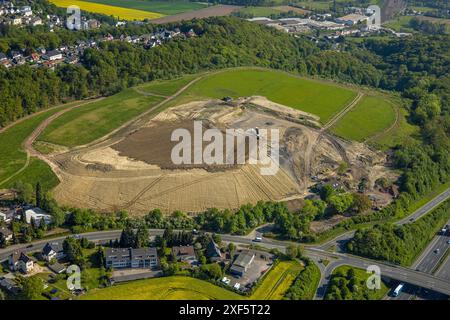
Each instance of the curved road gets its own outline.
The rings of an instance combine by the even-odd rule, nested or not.
[[[313,247],[309,247],[305,249],[305,255],[314,259],[323,258],[335,260],[340,259],[336,262],[334,262],[328,266],[348,265],[364,269],[371,265],[376,265],[380,267],[383,276],[395,279],[448,295],[450,295],[450,281],[417,271],[402,267],[381,262],[340,253],[332,253]],[[31,246],[25,244],[12,246],[5,249],[0,249],[0,261],[5,260],[13,252],[20,249],[26,252],[41,251],[47,242],[58,241],[63,241],[66,236],[34,242]],[[94,232],[82,234],[82,236],[92,241],[99,242],[112,240],[120,238],[121,230],[108,231]],[[222,241],[246,245],[255,244],[251,239],[241,236],[221,235]],[[270,249],[275,248],[284,251],[288,244],[284,242],[267,239],[263,239],[262,242],[256,243]],[[159,235],[163,235],[164,229],[150,229],[149,231],[152,236]]]

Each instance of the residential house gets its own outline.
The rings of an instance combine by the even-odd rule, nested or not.
[[[195,37],[196,35],[196,34],[193,29],[190,29],[186,34],[187,37],[190,38]]]
[[[25,210],[25,215],[26,221],[29,225],[33,219],[36,225],[37,226],[38,226],[43,222],[47,225],[51,223],[52,221],[52,216],[48,214],[43,210],[37,207],[33,207],[35,208],[30,208]]]
[[[4,238],[7,241],[11,241],[13,238],[13,232],[7,228],[5,227],[0,227],[0,238]]]
[[[61,264],[57,262],[51,265],[48,265],[48,268],[53,272],[56,274],[61,274],[66,271],[67,268],[63,265],[61,265]]]
[[[4,208],[6,209],[0,208],[0,221],[4,221],[6,223],[10,223],[14,217],[15,213],[15,211],[14,209]]]
[[[255,253],[248,251],[242,251],[238,256],[232,265],[230,269],[230,272],[235,275],[239,276],[243,276],[250,266],[253,261],[255,257]]]
[[[129,248],[109,248],[105,250],[105,264],[107,268],[114,268],[118,269],[125,268],[155,268],[159,265],[156,248],[141,248],[137,249]]]
[[[41,253],[42,258],[47,261],[49,262],[54,259],[58,260],[64,258],[65,256],[62,243],[60,242],[54,242],[50,243],[49,241],[44,247]]]
[[[46,54],[44,56],[45,59],[49,61],[61,60],[63,57],[61,52],[57,50],[52,50],[48,52],[46,52]]]
[[[172,249],[172,253],[175,257],[177,261],[192,261],[196,260],[196,258],[195,251],[193,246],[174,246]]]
[[[30,16],[34,15],[33,14],[32,10],[30,6],[23,6],[20,11],[21,11],[22,15],[26,17]]]
[[[37,17],[33,17],[30,21],[30,23],[28,23],[32,26],[36,26],[44,24],[43,23],[41,18]]]
[[[16,17],[12,17],[11,22],[12,25],[21,25],[22,23],[22,17],[18,16],[14,16]]]
[[[1,280],[0,278],[0,288],[1,288],[15,295],[16,293],[17,295],[20,291],[20,288],[15,282],[13,279],[6,278],[2,278]]]
[[[28,273],[32,271],[34,267],[34,262],[29,256],[24,253],[20,251],[15,252],[9,256],[8,262],[9,264],[9,268],[13,271],[20,271],[24,273]]]
[[[222,259],[223,257],[223,255],[219,247],[214,241],[215,240],[211,240],[206,247],[205,254],[206,257],[213,261],[218,261]]]

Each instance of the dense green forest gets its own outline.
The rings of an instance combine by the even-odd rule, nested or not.
[[[408,224],[401,226],[396,226],[388,224],[380,224],[370,229],[357,231],[354,237],[347,245],[349,251],[355,254],[366,256],[376,259],[385,260],[404,265],[410,265],[417,256],[435,235],[438,230],[448,221],[450,214],[450,201],[447,201],[440,206],[431,213],[413,223]]]
[[[285,294],[284,298],[288,300],[313,300],[317,287],[319,284],[321,275],[319,269],[312,260],[306,258],[302,258],[305,263],[305,267],[296,278],[291,286]]]

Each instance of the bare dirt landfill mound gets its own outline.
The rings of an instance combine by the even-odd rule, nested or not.
[[[238,207],[244,204],[265,200],[276,201],[301,198],[308,194],[308,188],[320,179],[327,181],[338,179],[349,188],[354,188],[362,177],[370,182],[388,174],[385,156],[370,150],[366,145],[342,141],[319,130],[317,117],[280,105],[275,104],[262,97],[249,97],[226,103],[219,100],[197,101],[171,108],[159,114],[136,130],[122,130],[120,134],[100,143],[50,156],[50,160],[57,166],[61,182],[53,193],[58,202],[67,205],[105,211],[126,210],[135,215],[141,215],[156,207],[166,212],[177,210],[196,213],[213,207],[221,209]],[[268,164],[235,163],[224,165],[198,165],[194,166],[176,165],[172,162],[171,152],[176,142],[171,142],[171,134],[176,129],[183,128],[192,133],[193,121],[202,121],[203,129],[215,128],[225,133],[227,129],[262,130],[279,129],[280,144],[279,168],[274,175],[262,175],[262,169],[277,162],[267,145],[272,161]],[[336,169],[346,162],[349,168],[346,173],[337,178]],[[246,160],[248,155],[248,141],[244,139],[246,148]],[[264,141],[264,136],[258,134],[258,141]],[[234,153],[238,147],[236,142]]]

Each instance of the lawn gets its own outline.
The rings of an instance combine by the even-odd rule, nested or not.
[[[187,75],[182,77],[174,79],[168,80],[157,80],[138,86],[137,89],[144,92],[158,95],[169,96],[174,94],[184,86],[186,85],[196,77],[199,75]]]
[[[206,7],[206,3],[192,2],[185,0],[157,1],[149,0],[85,0],[86,2],[90,2],[99,4],[103,4],[111,6],[119,7],[138,10],[159,13],[165,15],[173,15],[177,14],[201,9]]]
[[[60,145],[71,147],[88,143],[93,141],[109,133],[121,125],[145,111],[159,102],[164,98],[152,96],[145,96],[132,89],[127,89],[117,94],[104,99],[70,111],[62,115],[53,121],[44,131],[40,136],[38,140]]]
[[[24,141],[42,121],[64,108],[72,106],[80,102],[75,102],[57,107],[32,116],[31,117],[20,122],[0,133],[0,188],[5,186],[5,184],[10,185],[13,181],[17,181],[17,176],[15,179],[6,181],[5,180],[21,169],[25,165],[27,157],[25,152],[21,146]],[[33,162],[35,166],[39,166],[40,159]],[[45,164],[41,163],[40,168],[42,169]],[[21,176],[23,176],[28,171],[24,171]],[[41,173],[45,176],[48,176],[43,172]],[[32,172],[36,172],[33,169]]]
[[[297,276],[301,272],[302,268],[301,264],[296,261],[282,261],[269,271],[269,272],[264,278],[261,284],[255,291],[252,295],[250,299],[259,300],[281,300],[286,292],[292,284]]]
[[[396,116],[396,112],[393,106],[388,101],[376,96],[364,96],[356,107],[346,114],[332,129],[333,133],[346,139],[359,141],[361,142],[372,136],[389,128],[395,122]]]
[[[330,285],[328,286],[326,295],[330,293],[332,284],[334,278],[338,277],[339,282],[343,282],[346,275],[349,269],[353,269],[355,272],[356,285],[358,287],[354,289],[351,301],[352,300],[380,300],[388,293],[389,289],[383,281],[381,281],[381,288],[378,290],[371,290],[367,288],[366,282],[370,274],[365,271],[365,270],[348,266],[340,266],[334,270],[331,276]],[[339,274],[343,275],[344,277],[340,277]]]
[[[231,69],[209,75],[195,83],[171,104],[182,103],[195,100],[211,98],[221,98],[228,96],[235,98],[240,97],[246,97],[256,95],[264,96],[270,100],[290,107],[312,113],[318,115],[323,123],[349,103],[356,95],[355,91],[330,83],[303,78],[278,71],[266,69]]]
[[[108,15],[116,17],[120,19],[131,20],[135,20],[154,19],[162,17],[163,15],[159,13],[140,10],[119,7],[106,4],[94,3],[85,1],[75,0],[48,0],[52,3],[59,7],[63,7],[65,8],[73,5],[78,6],[81,10]],[[107,3],[111,1],[104,1]]]
[[[188,300],[233,300],[242,299],[241,296],[226,289],[214,285],[208,282],[189,277],[181,276],[169,276],[160,278],[134,281],[102,289],[93,289],[81,298],[83,299],[96,300]]]

